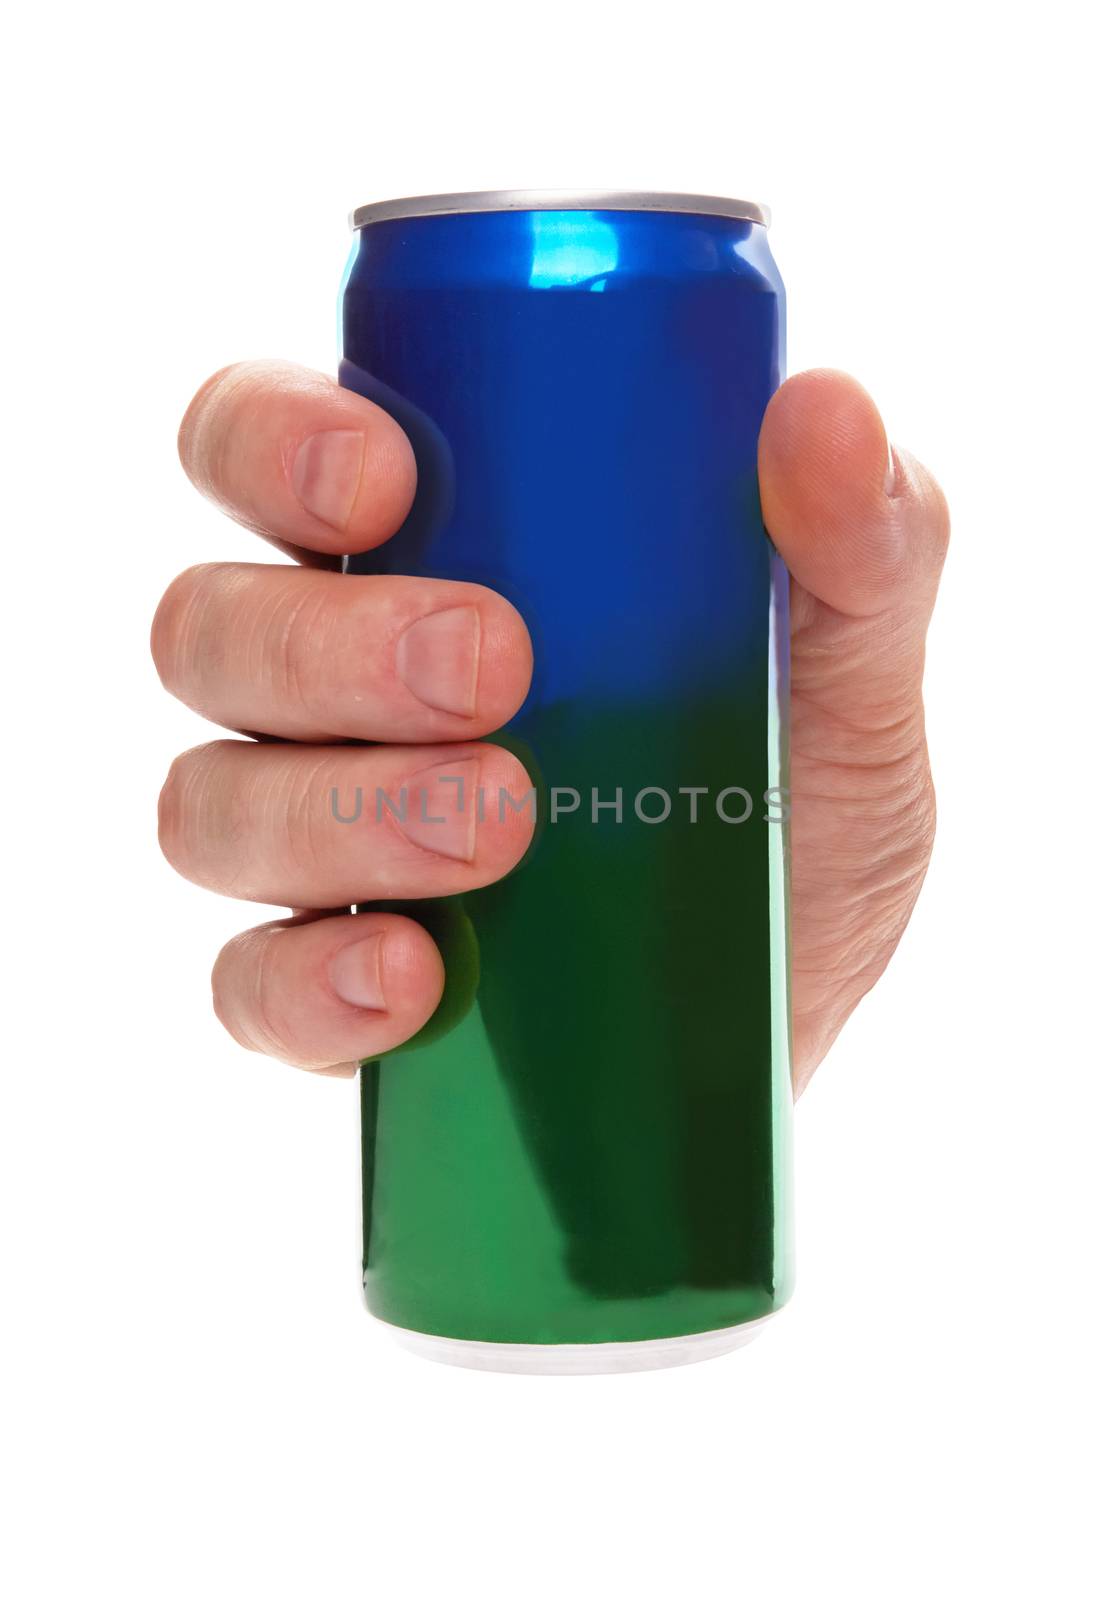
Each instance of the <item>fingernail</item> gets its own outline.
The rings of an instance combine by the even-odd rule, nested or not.
[[[402,681],[415,697],[431,708],[467,717],[475,715],[480,653],[480,614],[475,607],[455,607],[430,614],[413,622],[399,638],[396,653],[397,670]]]
[[[323,432],[307,437],[298,448],[291,467],[291,483],[293,491],[307,511],[341,532],[346,529],[361,481],[365,444],[365,434],[359,430],[336,430]]]
[[[413,775],[401,786],[391,812],[405,836],[413,843],[438,855],[461,861],[472,861],[476,840],[478,764],[476,758],[466,758],[453,763],[435,766]]]
[[[333,957],[329,967],[329,978],[335,992],[342,1001],[354,1006],[371,1010],[386,1010],[382,984],[381,953],[383,934],[376,933],[346,946]]]
[[[883,486],[884,495],[888,498],[894,498],[899,488],[896,458],[893,447],[888,440],[888,457]]]

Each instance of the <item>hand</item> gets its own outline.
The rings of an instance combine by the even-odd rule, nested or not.
[[[251,363],[223,370],[202,387],[183,420],[179,451],[192,481],[234,517],[299,560],[302,567],[228,564],[194,567],[174,580],[153,620],[152,651],[165,687],[212,722],[268,741],[217,740],[174,761],[160,799],[160,844],[184,876],[224,894],[302,909],[237,937],[218,955],[213,982],[216,1013],[240,1044],[322,1073],[350,1075],[359,1059],[387,1052],[417,1031],[438,1005],[445,974],[430,935],[404,916],[330,914],[352,903],[455,894],[497,880],[521,859],[532,830],[527,811],[474,822],[471,804],[437,828],[412,815],[405,828],[384,830],[370,855],[367,830],[349,830],[306,804],[329,757],[329,782],[370,795],[431,784],[440,766],[459,773],[463,757],[478,788],[521,795],[532,781],[510,752],[476,740],[502,726],[522,704],[531,677],[531,646],[523,622],[507,601],[479,585],[390,576],[341,576],[340,556],[378,546],[402,524],[415,490],[415,463],[405,435],[384,412],[323,376],[275,363]],[[792,804],[795,1081],[800,1090],[858,1002],[885,968],[918,894],[933,843],[934,805],[920,701],[924,640],[947,538],[946,508],[936,484],[910,456],[889,450],[880,419],[863,390],[842,375],[815,371],[789,380],[770,404],[759,446],[765,521],[792,574]]]

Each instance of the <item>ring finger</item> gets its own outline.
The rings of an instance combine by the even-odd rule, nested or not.
[[[160,798],[160,843],[169,861],[184,876],[219,893],[270,904],[325,909],[377,899],[420,898],[464,892],[499,879],[519,861],[534,830],[531,780],[517,759],[501,747],[485,743],[409,747],[309,746],[220,741],[185,752],[172,766]]]

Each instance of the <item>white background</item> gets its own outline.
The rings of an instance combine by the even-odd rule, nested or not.
[[[26,7],[7,36],[3,437],[7,1004],[3,1034],[4,1423],[7,1590],[15,1596],[671,1596],[1110,1595],[1113,1135],[1111,791],[1111,175],[1101,151],[1109,72],[1086,6],[529,5],[195,4]],[[455,188],[579,185],[698,190],[767,200],[790,305],[790,366],[846,366],[875,392],[893,436],[928,461],[951,494],[955,537],[932,639],[927,694],[942,816],[935,863],[901,952],[820,1070],[797,1113],[800,1288],[790,1311],[747,1352],[683,1372],[574,1381],[461,1374],[398,1354],[361,1309],[356,1258],[355,1090],[241,1053],[209,1015],[208,971],[218,945],[259,914],[180,883],[154,846],[154,798],[169,759],[207,730],[161,694],[146,652],[148,615],[172,575],[198,559],[266,556],[188,490],[173,449],[179,412],[208,371],[240,356],[279,355],[330,368],[348,209],[376,197]]]

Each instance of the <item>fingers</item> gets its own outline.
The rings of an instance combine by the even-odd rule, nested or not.
[[[333,556],[376,547],[398,529],[410,508],[416,483],[414,457],[404,431],[381,408],[341,388],[325,375],[280,362],[248,362],[229,367],[211,377],[192,400],[180,428],[179,449],[184,467],[196,486],[236,519],[273,540]]]
[[[531,781],[520,763],[501,747],[485,743],[407,747],[307,747],[222,740],[187,752],[173,764],[160,798],[160,843],[169,861],[182,875],[219,893],[272,904],[324,909],[378,899],[419,898],[460,893],[501,878],[523,856],[533,829]]]
[[[242,1046],[312,1070],[334,1074],[351,1072],[360,1060],[386,1053],[421,1029],[437,1006],[445,980],[441,959],[430,935],[413,921],[392,914],[369,913],[326,917],[310,922],[278,922],[255,928],[234,939],[221,952],[213,972],[214,1007],[223,1025]]]
[[[863,617],[907,606],[928,617],[948,542],[948,515],[942,493],[928,472],[903,451],[891,451],[880,415],[862,386],[842,373],[820,370],[798,375],[785,383],[770,402],[762,429],[759,450],[760,483],[766,527],[796,581],[810,594],[842,613]]]
[[[360,576],[294,568],[222,564],[192,568],[175,580],[161,602],[152,629],[152,652],[165,687],[209,720],[234,729],[250,729],[290,739],[323,741],[336,738],[417,742],[472,738],[497,729],[517,711],[529,687],[532,656],[527,630],[514,608],[496,593],[478,585],[392,576]]]

